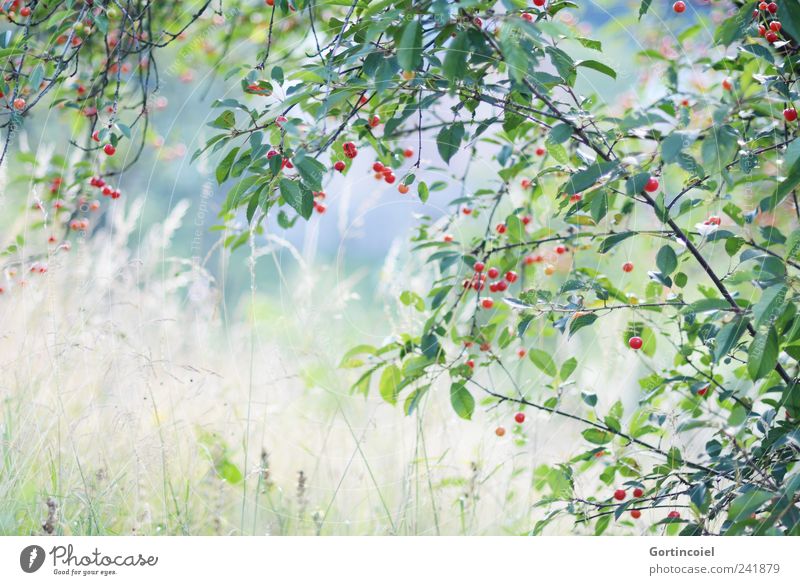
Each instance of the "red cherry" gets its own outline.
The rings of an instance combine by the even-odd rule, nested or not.
[[[496,428],[495,433],[498,437],[502,437],[505,435],[506,431],[504,427],[501,426]]]
[[[539,156],[544,156],[546,153],[546,149],[542,147],[537,147],[535,151],[536,155]]]
[[[635,336],[634,336],[629,339],[628,343],[630,348],[635,350],[639,350],[643,345],[643,341],[641,337]]]
[[[496,267],[491,267],[487,272],[488,277],[493,279],[498,277],[499,275],[499,271]]]
[[[406,158],[410,158],[414,155],[413,150],[406,148],[403,152],[404,157]]]
[[[23,98],[17,98],[13,101],[13,105],[15,109],[19,111],[23,110],[26,106],[26,102]]]
[[[521,220],[522,224],[527,226],[528,225],[530,224],[532,220],[531,216],[525,215],[526,216],[522,216]]]
[[[679,0],[673,4],[673,8],[674,12],[678,13],[682,13],[686,10],[686,6],[684,2]]]
[[[677,511],[672,511],[668,513],[667,518],[672,519],[676,519],[680,518],[680,513]]]
[[[514,418],[514,420],[519,424],[520,424],[524,423],[525,419],[525,414],[521,412],[517,412]]]
[[[105,145],[103,149],[106,155],[111,156],[112,156],[116,153],[116,149],[111,143]]]
[[[767,11],[773,14],[777,13],[777,12],[779,8],[776,2],[770,2],[767,6]]]
[[[380,124],[380,120],[379,116],[375,115],[370,118],[369,123],[370,127],[376,127]]]
[[[495,228],[498,234],[502,234],[506,232],[507,231],[507,227],[505,224],[501,223],[497,224],[496,228]]]
[[[31,10],[28,6],[24,7],[20,10],[20,14],[22,17],[26,17],[30,16],[31,12]]]
[[[365,95],[361,95],[359,99],[359,104],[362,105],[366,104],[367,103],[369,98],[368,99]]]
[[[637,509],[633,509],[635,510],[631,510],[631,517],[635,519],[639,519],[641,516],[641,511]]]
[[[766,11],[768,6],[767,2],[761,1],[758,6],[759,10],[764,11]]]
[[[654,177],[650,177],[647,182],[645,186],[645,191],[651,193],[657,191],[659,187],[659,181]]]
[[[472,209],[470,208],[465,207],[462,209],[462,213],[465,215],[469,215],[472,213]]]
[[[614,499],[621,501],[625,499],[626,495],[626,491],[622,489],[617,489],[614,493]]]
[[[507,290],[508,286],[508,285],[506,281],[498,281],[496,284],[496,288],[498,292],[501,292]]]
[[[443,237],[443,241],[447,243],[449,243],[453,242],[454,238],[451,234],[445,234]]]
[[[508,271],[505,275],[505,279],[510,283],[511,283],[515,282],[518,278],[518,276],[516,272],[512,271]]]
[[[518,349],[517,354],[519,358],[524,358],[527,354],[527,350],[523,348],[519,348],[521,349]]]
[[[766,30],[767,30],[765,26],[761,25],[758,25],[758,27],[759,35],[763,37],[764,35],[765,37]]]
[[[732,83],[730,79],[727,78],[722,81],[722,86],[726,91],[730,91],[732,88]]]
[[[334,165],[334,169],[337,171],[342,172],[345,170],[346,166],[344,162],[342,161],[336,161]]]
[[[538,7],[541,7],[545,5],[546,0],[533,0],[533,4]]]
[[[321,214],[325,212],[327,208],[324,204],[320,203],[314,203],[314,208],[316,212]]]
[[[466,365],[471,369],[473,369],[475,368],[475,364],[474,360],[470,359],[466,361]]]
[[[623,272],[629,273],[633,271],[634,267],[633,263],[629,262],[627,262],[623,264],[622,268]]]
[[[406,185],[401,183],[398,187],[398,189],[399,193],[404,194],[408,193],[409,189],[410,188]]]
[[[531,181],[528,179],[522,179],[521,182],[521,187],[524,189],[526,189],[530,187],[531,185]]]
[[[555,247],[555,252],[560,255],[565,253],[567,250],[567,248],[563,245],[559,245]]]
[[[644,493],[643,489],[636,487],[633,491],[633,496],[637,498],[641,498]]]
[[[781,22],[776,20],[769,23],[769,29],[777,33],[781,30],[782,26]]]
[[[774,32],[770,31],[766,33],[765,38],[769,43],[773,43],[777,42],[779,38],[777,34]]]
[[[481,28],[483,23],[481,19],[479,17],[475,17],[473,23],[479,28]]]
[[[265,0],[266,5],[270,6],[274,6],[274,0]]]
[[[391,184],[395,182],[396,178],[393,174],[384,174],[384,179],[386,183]]]
[[[494,301],[490,298],[484,298],[481,303],[482,307],[485,309],[490,309],[494,306]]]
[[[473,267],[475,272],[479,273],[483,271],[485,267],[485,263],[479,261],[475,263]]]
[[[710,386],[706,386],[702,388],[696,391],[699,396],[704,396],[707,394],[709,387]]]
[[[798,117],[797,110],[793,108],[788,108],[783,111],[783,115],[786,121],[791,122],[795,121]]]
[[[521,16],[523,19],[529,22],[532,22],[533,20],[533,15],[532,15],[529,13],[523,13]]]

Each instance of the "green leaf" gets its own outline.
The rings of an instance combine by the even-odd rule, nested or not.
[[[441,129],[437,137],[437,145],[439,153],[443,160],[448,163],[453,156],[458,152],[460,145],[465,133],[463,124],[456,123]]]
[[[404,27],[398,43],[397,57],[400,67],[407,71],[413,71],[417,69],[422,61],[422,42],[423,44],[422,26],[418,20],[412,20]]]
[[[280,187],[281,195],[287,203],[305,219],[309,218],[313,210],[313,195],[309,190],[302,188],[299,182],[284,178],[280,180]]]
[[[536,367],[551,377],[555,377],[558,371],[556,365],[551,356],[547,353],[545,351],[533,348],[528,351],[529,358]]]
[[[714,362],[718,362],[732,350],[746,330],[748,321],[743,318],[737,318],[722,327],[716,337],[713,355]]]
[[[463,419],[470,420],[473,414],[475,406],[475,401],[472,395],[461,382],[452,383],[450,390],[450,397],[453,408],[457,415]]]
[[[398,397],[402,375],[400,370],[395,364],[391,364],[384,369],[379,382],[379,391],[382,398],[390,404],[395,405]]]
[[[598,179],[616,168],[619,162],[600,162],[594,163],[587,168],[574,174],[567,183],[564,188],[565,192],[570,195],[576,194],[582,192],[596,183]]]
[[[595,428],[589,428],[581,432],[582,436],[589,442],[595,444],[602,445],[606,444],[612,440],[613,436],[611,433]]]
[[[786,177],[777,187],[774,194],[761,200],[759,205],[760,209],[765,212],[772,210],[778,205],[794,190],[800,185],[800,157],[790,168]]]
[[[678,263],[677,257],[673,249],[668,245],[664,245],[659,251],[657,255],[656,262],[657,266],[662,274],[665,276],[669,276],[677,267]]]
[[[772,286],[763,291],[760,299],[753,307],[753,313],[755,317],[755,328],[760,329],[762,325],[770,324],[776,320],[782,311],[788,290],[788,286],[784,283],[780,283]]]
[[[765,490],[755,489],[735,498],[731,503],[728,509],[728,520],[734,522],[746,519],[753,513],[757,511],[762,505],[771,500],[774,494]]]
[[[571,357],[562,364],[559,372],[559,376],[562,381],[564,381],[568,379],[577,367],[577,360],[575,357]]]
[[[771,327],[767,330],[758,331],[748,350],[748,356],[747,369],[751,379],[755,381],[764,377],[772,371],[776,364],[779,351],[779,343],[777,333],[774,327]]]
[[[409,394],[404,403],[404,410],[406,415],[411,415],[416,409],[422,399],[430,388],[430,385],[425,385],[418,388]]]
[[[226,130],[234,127],[236,121],[234,112],[230,110],[226,110],[219,115],[216,119],[208,124],[208,125],[212,127]]]
[[[448,48],[445,57],[443,65],[443,70],[446,77],[451,81],[459,81],[463,79],[468,70],[469,52],[469,36],[466,30],[457,35]]]
[[[596,321],[598,317],[595,313],[587,313],[574,318],[571,320],[569,328],[569,337],[571,337],[579,330],[584,327],[588,326],[592,324]]]
[[[581,60],[574,63],[578,67],[584,67],[589,68],[602,73],[616,80],[617,75],[615,70],[607,65],[598,61],[594,60]]]
[[[620,233],[611,235],[604,239],[598,248],[598,252],[602,254],[606,253],[610,250],[615,246],[623,241],[628,238],[635,235],[635,232],[630,231],[628,232],[620,232]]]
[[[219,164],[216,169],[215,174],[218,183],[221,184],[225,182],[230,175],[230,171],[239,150],[239,147],[234,147],[224,158]]]
[[[301,152],[297,152],[292,160],[293,164],[297,170],[303,182],[313,190],[320,191],[322,188],[322,181],[327,172],[327,168],[317,160],[311,157],[306,156]]]
[[[641,20],[643,16],[647,13],[652,3],[652,0],[642,0],[642,1],[639,8],[639,20]]]

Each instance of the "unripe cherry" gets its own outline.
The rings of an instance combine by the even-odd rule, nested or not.
[[[409,188],[406,184],[402,184],[402,182],[398,187],[398,189],[399,193],[403,194],[407,194],[409,190]]]

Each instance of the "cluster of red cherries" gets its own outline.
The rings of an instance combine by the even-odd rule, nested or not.
[[[471,288],[477,291],[482,291],[485,287],[488,279],[496,279],[500,276],[500,272],[497,268],[491,267],[486,271],[485,263],[479,261],[474,264],[474,274],[471,279],[466,279],[463,283],[464,288]],[[518,274],[513,271],[507,271],[502,279],[489,283],[489,291],[493,293],[502,292],[506,290],[510,284],[518,280]],[[494,305],[493,299],[486,297],[481,300],[481,306],[485,309],[491,309]]]
[[[101,192],[104,197],[109,197],[112,199],[119,199],[122,193],[117,189],[112,189],[105,181],[105,180],[98,176],[90,178],[90,186],[101,189]]]
[[[517,424],[523,424],[526,418],[525,414],[523,412],[519,412],[515,414],[514,419]],[[506,429],[502,426],[498,426],[495,430],[495,434],[499,437],[503,437],[506,433]]]
[[[617,489],[614,493],[613,497],[618,501],[623,501],[627,496],[626,490],[622,489]],[[637,487],[633,491],[633,498],[641,498],[644,494],[644,489]],[[675,510],[668,512],[667,519],[680,519],[680,514],[678,511]],[[638,508],[631,510],[631,516],[635,519],[641,518],[641,512]]]

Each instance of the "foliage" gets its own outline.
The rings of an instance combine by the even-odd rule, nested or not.
[[[249,224],[228,242],[240,246],[273,212],[284,227],[324,209],[321,193],[341,162],[343,174],[354,173],[355,146],[370,151],[380,166],[398,169],[399,185],[413,188],[423,201],[443,183],[429,179],[446,171],[466,192],[451,202],[451,217],[422,220],[412,240],[415,252],[439,270],[428,291],[406,291],[400,300],[425,316],[420,329],[401,333],[384,347],[361,346],[347,355],[342,365],[362,368],[355,390],[369,392],[372,378],[382,397],[411,414],[439,378],[448,377],[453,410],[467,420],[480,408],[506,405],[572,419],[582,424],[586,451],[561,465],[534,470],[550,513],[530,531],[537,534],[562,514],[603,533],[612,518],[640,509],[682,509],[681,518],[666,518],[653,527],[680,534],[800,534],[798,494],[800,316],[797,307],[800,161],[797,122],[782,113],[796,104],[800,2],[782,0],[774,17],[751,2],[719,2],[714,14],[722,16],[711,39],[701,25],[684,28],[672,55],[646,48],[638,56],[643,66],[661,69],[663,90],[655,99],[627,106],[580,94],[579,82],[618,76],[603,59],[602,47],[561,16],[580,9],[573,1],[549,0],[541,10],[519,1],[367,0],[319,2],[276,0],[273,6],[240,1],[229,25],[215,32],[208,2],[185,22],[223,37],[249,38],[254,12],[265,13],[266,40],[246,65],[217,64],[227,79],[241,85],[241,96],[215,100],[211,139],[193,157],[216,155],[216,179],[229,187],[219,218],[230,227],[243,214]],[[175,3],[68,1],[30,4],[29,18],[8,17],[14,27],[0,48],[12,66],[2,91],[10,99],[4,126],[16,129],[49,90],[93,79],[89,89],[51,104],[84,115],[84,157],[50,195],[74,204],[71,220],[82,214],[78,202],[90,176],[113,177],[124,169],[98,151],[128,141],[135,126],[147,123],[148,97],[156,88],[153,52],[180,37],[181,26],[167,33]],[[576,390],[581,358],[555,346],[574,347],[621,312],[628,316],[617,342],[650,367],[635,407],[603,403],[601,389]],[[640,300],[622,290],[622,252],[627,246],[652,247],[651,265],[632,272],[646,293]],[[602,484],[643,489],[642,497],[615,502],[610,489],[589,498],[579,498],[573,485],[578,474],[598,474]],[[508,370],[520,347],[527,349],[530,380],[545,378],[542,385],[520,383]],[[629,15],[643,27],[658,28],[653,12],[668,9],[645,1]],[[757,30],[777,18],[783,24],[778,41],[766,43]],[[493,176],[479,184],[468,168],[477,159]],[[31,180],[45,186],[61,176],[51,169]],[[704,449],[684,447],[688,433],[704,439]],[[119,82],[126,64],[139,82]],[[627,347],[632,336],[643,340],[638,354]],[[455,224],[466,226],[457,238],[446,232]],[[666,420],[677,411],[679,423],[673,431]],[[700,71],[703,81],[693,84],[688,74]],[[24,94],[25,106],[15,109],[13,101]],[[120,112],[137,112],[124,123]]]

